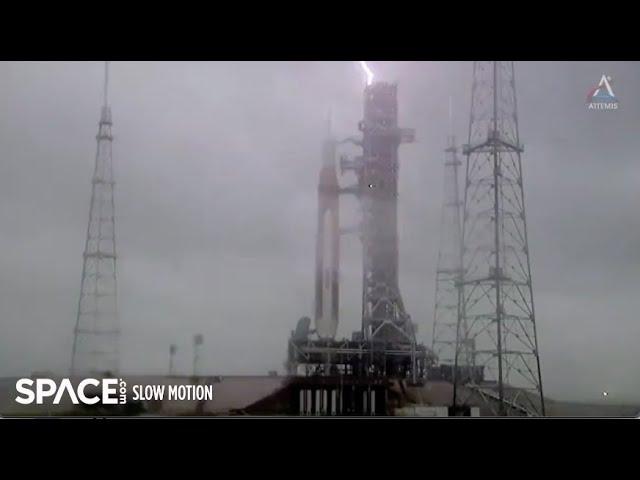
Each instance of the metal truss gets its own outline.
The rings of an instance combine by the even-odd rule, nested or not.
[[[89,217],[83,261],[81,284],[74,335],[71,366],[71,374],[117,374],[119,367],[119,327],[117,301],[115,223],[114,206],[114,180],[112,164],[112,118],[107,96],[108,88],[108,63],[105,63],[104,97],[97,137],[97,150],[93,178]]]
[[[462,148],[466,158],[466,174],[462,238],[463,246],[463,275],[459,287],[458,320],[455,366],[470,365],[484,368],[484,384],[472,386],[497,399],[497,415],[508,415],[514,411],[513,404],[532,415],[545,415],[537,337],[526,223],[521,156],[523,149],[519,138],[513,62],[474,62],[472,100],[468,144]],[[464,402],[463,398],[456,398],[463,380],[457,376],[454,383],[454,403]]]
[[[398,159],[399,144],[413,141],[413,130],[398,128],[397,101],[397,87],[393,84],[378,82],[365,87],[364,118],[359,127],[363,134],[362,141],[363,154],[356,170],[358,181],[358,189],[362,210],[361,236],[363,248],[363,309],[362,328],[365,339],[372,339],[404,341],[415,344],[415,329],[410,317],[406,312],[398,286],[398,242],[397,231]]]
[[[462,204],[459,191],[459,171],[462,164],[458,157],[458,150],[454,135],[449,135],[444,166],[444,193],[440,225],[440,239],[436,278],[436,286],[432,343],[432,350],[438,358],[440,364],[453,365],[455,361],[457,323],[458,319],[458,285],[460,281],[462,272],[461,227],[461,210]]]
[[[406,378],[413,381],[424,378],[427,368],[434,364],[433,354],[425,346],[407,342],[376,344],[369,340],[338,340],[316,339],[308,337],[298,338],[293,336],[289,339],[287,369],[289,374],[294,375],[298,374],[298,366],[304,366],[304,375],[378,377],[389,377]]]

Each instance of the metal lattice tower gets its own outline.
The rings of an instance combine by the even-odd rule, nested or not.
[[[484,379],[481,383],[457,374],[454,387],[454,403],[464,402],[462,391],[479,393],[499,415],[519,414],[544,415],[544,402],[537,339],[524,201],[521,156],[523,149],[519,139],[513,62],[474,62],[472,98],[468,143],[462,149],[467,158],[462,239],[463,245],[463,276],[459,288],[459,317],[456,354],[456,368],[468,362],[483,369]]]
[[[458,149],[455,136],[451,133],[448,137],[444,167],[444,184],[440,226],[440,239],[436,278],[436,286],[432,345],[432,349],[439,359],[440,364],[453,365],[455,361],[456,339],[458,312],[458,285],[462,271],[461,228],[461,205],[459,186],[459,171],[462,163],[458,157]]]
[[[361,123],[363,156],[360,167],[357,171],[362,212],[361,236],[363,248],[363,333],[366,339],[388,341],[398,340],[415,343],[415,328],[404,307],[398,284],[398,240],[397,227],[398,163],[398,148],[401,143],[413,142],[414,130],[398,128],[397,85],[380,82],[375,82],[365,88],[364,119]]]
[[[74,336],[71,367],[72,374],[117,374],[119,365],[119,327],[117,303],[115,227],[114,206],[114,181],[112,163],[112,120],[108,97],[109,63],[105,62],[105,68],[103,105],[101,111],[97,138],[97,150],[93,178],[88,227],[83,262],[81,285]]]

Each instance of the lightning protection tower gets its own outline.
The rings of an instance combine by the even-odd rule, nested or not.
[[[462,164],[459,158],[455,135],[451,132],[448,138],[444,166],[444,184],[440,226],[440,240],[436,276],[436,286],[433,331],[432,340],[432,349],[438,358],[440,365],[453,366],[455,359],[458,310],[458,284],[460,280],[462,271],[461,218],[461,211],[462,203],[460,199],[459,184],[459,174]]]
[[[463,217],[463,275],[459,287],[459,313],[454,374],[454,405],[465,402],[464,396],[475,390],[498,415],[545,415],[536,327],[524,201],[521,156],[523,151],[518,132],[517,108],[513,62],[474,62],[473,73],[472,98],[468,143],[462,148],[466,159],[466,175]],[[483,371],[483,381],[459,375],[458,365],[468,361]]]
[[[115,224],[114,207],[114,180],[112,164],[112,120],[108,97],[109,63],[105,62],[103,103],[97,134],[97,150],[93,177],[88,226],[84,253],[81,283],[74,337],[71,366],[71,374],[117,374],[119,365],[119,326],[117,305]]]

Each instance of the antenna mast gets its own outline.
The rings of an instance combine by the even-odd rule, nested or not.
[[[71,374],[117,374],[119,367],[119,339],[120,335],[117,302],[115,225],[114,204],[114,182],[112,162],[112,125],[111,112],[108,102],[108,66],[109,62],[105,62],[104,92],[97,137],[97,147],[85,247],[83,255],[83,265],[72,353]]]

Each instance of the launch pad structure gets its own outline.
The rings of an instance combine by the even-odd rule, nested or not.
[[[380,398],[380,385],[392,379],[402,379],[414,383],[420,382],[434,361],[432,351],[416,341],[416,326],[405,309],[398,285],[398,238],[397,229],[398,145],[414,141],[414,130],[398,128],[397,85],[384,82],[368,84],[364,91],[364,119],[358,124],[362,136],[339,141],[330,135],[324,142],[322,167],[319,178],[318,199],[318,227],[316,257],[315,328],[311,330],[311,319],[303,316],[289,339],[287,367],[289,375],[300,375],[299,399],[301,412],[319,408],[326,414],[380,414],[384,409],[385,398]],[[361,207],[361,222],[357,229],[363,249],[362,302],[361,329],[352,333],[351,339],[335,339],[338,324],[339,266],[340,235],[347,230],[339,227],[339,195],[355,195]],[[337,179],[337,149],[343,143],[351,143],[362,148],[362,155],[351,158],[340,156],[340,173],[354,172],[356,183],[342,188]],[[350,387],[345,394],[345,380]]]
[[[385,415],[406,398],[425,405],[423,394],[412,395],[426,384],[441,409],[447,403],[442,392],[451,386],[449,412],[458,415],[481,405],[488,414],[530,416],[545,415],[525,209],[521,155],[524,151],[519,134],[513,62],[481,62],[474,62],[468,142],[459,149],[452,130],[447,143],[444,191],[432,344],[430,349],[416,340],[417,327],[406,310],[399,288],[398,201],[399,145],[414,141],[414,130],[398,127],[397,84],[374,82],[365,63],[368,81],[364,91],[364,116],[358,125],[361,135],[338,140],[330,132],[324,142],[318,188],[315,287],[315,306],[312,318],[302,317],[288,340],[286,385],[280,385],[278,392],[246,407],[260,412],[272,402],[278,412],[323,415]],[[117,303],[112,118],[108,95],[109,63],[105,63],[103,106],[98,127],[97,146],[71,364],[71,375],[117,375],[120,334]],[[342,234],[357,232],[362,246],[362,308],[360,329],[343,339],[336,338],[339,321],[340,242]],[[340,226],[340,198],[353,194],[360,204],[361,217],[356,229]],[[199,334],[194,337],[193,379],[199,379],[198,359],[204,338]],[[357,146],[363,154],[351,157],[337,153],[347,143]],[[338,180],[338,166],[341,176],[348,172],[356,182],[343,187]],[[174,344],[170,348],[169,372],[173,373]],[[464,168],[464,187],[459,191],[458,176]],[[460,150],[466,161],[457,158]]]

